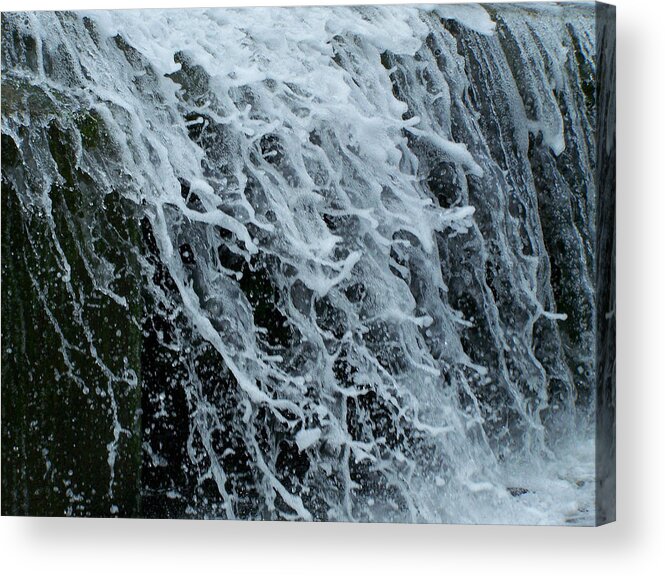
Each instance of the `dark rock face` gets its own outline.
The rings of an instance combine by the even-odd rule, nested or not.
[[[30,179],[24,160],[14,141],[3,135],[2,230],[2,307],[3,513],[27,515],[137,516],[140,509],[140,465],[141,331],[137,323],[141,314],[137,252],[141,247],[133,207],[116,192],[101,197],[90,178],[73,165],[71,134],[53,122],[44,128],[43,137],[57,163],[61,178],[47,191],[51,209],[50,218],[25,206],[17,188]],[[106,270],[113,270],[114,279],[102,289],[96,275]]]
[[[597,12],[596,42],[599,74],[596,87],[595,100],[598,104],[598,120],[596,126],[596,141],[606,145],[597,147],[597,188],[598,206],[596,230],[596,249],[598,256],[596,270],[596,491],[596,523],[601,524],[614,521],[616,517],[616,218],[616,131],[616,66],[615,57],[616,35],[615,7],[604,4]]]

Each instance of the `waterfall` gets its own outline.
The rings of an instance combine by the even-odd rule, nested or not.
[[[2,14],[3,392],[3,440],[26,466],[2,477],[14,513],[56,509],[58,514],[345,521],[492,522],[593,523],[596,320],[596,7],[581,5],[412,6],[11,13]],[[34,423],[35,406],[46,406],[50,416]]]

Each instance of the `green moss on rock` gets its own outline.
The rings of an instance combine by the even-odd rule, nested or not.
[[[138,516],[140,509],[141,434],[140,421],[141,393],[140,378],[141,338],[140,321],[142,306],[137,255],[140,245],[140,233],[134,206],[118,193],[104,194],[91,178],[76,166],[76,133],[52,120],[47,128],[49,147],[62,179],[49,189],[50,213],[28,209],[23,200],[35,191],[14,189],[24,168],[19,149],[8,135],[2,138],[2,513],[15,515]],[[88,114],[79,124],[83,143],[92,149],[98,141],[99,120]]]

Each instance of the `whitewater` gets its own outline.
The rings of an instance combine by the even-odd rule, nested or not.
[[[596,15],[592,3],[562,5],[441,5],[3,13],[3,149],[12,150],[11,170],[3,152],[3,185],[12,191],[28,245],[49,251],[53,266],[30,274],[41,312],[56,341],[57,382],[104,411],[104,508],[109,514],[128,513],[121,489],[125,453],[140,444],[142,507],[170,517],[382,522],[595,524],[596,243],[597,189]],[[69,513],[81,515],[99,494],[53,460],[58,432],[42,439],[44,473],[67,482]],[[111,350],[98,328],[112,316],[89,311],[98,303],[125,315],[128,323],[111,331]],[[64,213],[54,198],[54,190],[82,190],[80,201],[67,201]],[[95,375],[92,385],[76,366],[84,362]],[[111,201],[123,207],[112,221]],[[140,409],[125,406],[140,397]]]

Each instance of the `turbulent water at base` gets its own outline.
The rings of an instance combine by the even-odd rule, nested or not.
[[[89,406],[104,405],[111,421],[102,443],[109,469],[107,502],[111,513],[123,513],[115,467],[133,437],[142,443],[141,498],[144,515],[214,518],[427,522],[593,523],[595,340],[595,9],[592,4],[419,6],[2,14],[3,180],[20,210],[27,247],[46,246],[53,259],[48,269],[29,274],[63,365],[55,380],[83,393]],[[82,514],[95,495],[66,481],[73,473],[51,464],[45,438],[44,469],[69,487],[72,513]],[[110,349],[97,334],[109,317],[91,312],[97,305],[125,311],[130,320]],[[95,385],[76,375],[81,355],[93,364]],[[55,210],[54,190],[73,190],[80,196]],[[135,389],[142,395],[140,409],[127,411],[121,405]],[[50,287],[57,277],[58,299]]]

